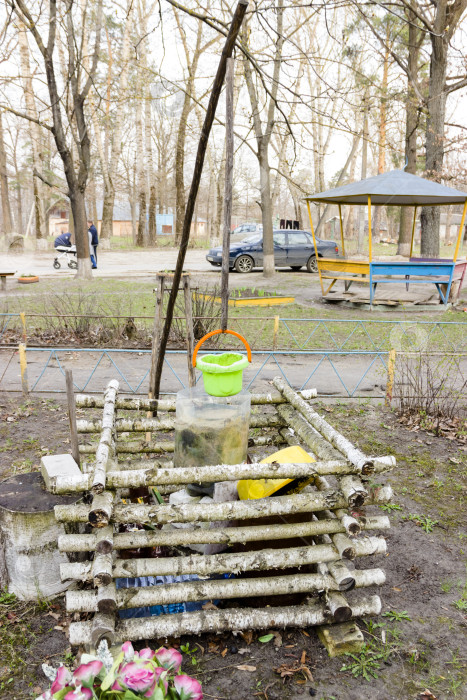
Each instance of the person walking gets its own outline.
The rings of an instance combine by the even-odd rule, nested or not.
[[[92,269],[96,269],[97,267],[96,260],[94,256],[93,250],[92,239],[92,234],[90,230],[88,228],[89,245],[90,257],[92,265]]]
[[[98,236],[98,232],[92,220],[88,220],[88,231],[91,235],[90,242],[90,253],[93,253],[95,262],[95,266],[97,269],[97,247],[99,243]]]

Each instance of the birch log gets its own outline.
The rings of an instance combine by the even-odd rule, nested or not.
[[[331,444],[324,439],[290,404],[282,405],[277,408],[278,413],[283,419],[289,427],[284,428],[280,431],[282,436],[286,438],[297,435],[303,442],[310,449],[317,455],[319,459],[328,460],[338,460],[342,457],[341,453],[334,449]]]
[[[332,576],[319,574],[294,574],[294,575],[247,579],[238,579],[214,581],[196,581],[119,589],[115,591],[116,609],[120,610],[141,607],[217,599],[225,600],[229,599],[306,593],[317,590],[338,591],[338,585]],[[91,590],[73,590],[66,593],[66,612],[97,612],[102,595]],[[364,570],[364,577],[357,574],[355,583],[357,587],[380,585],[385,579],[384,572],[380,569]]]
[[[346,438],[335,429],[326,421],[308,404],[293,390],[289,387],[281,377],[277,377],[272,380],[275,386],[290,403],[291,405],[299,411],[306,420],[309,423],[348,459],[364,474],[372,473],[374,466],[374,461],[365,455],[359,450]]]
[[[349,620],[352,616],[352,610],[345,597],[340,592],[330,590],[326,592],[325,600],[335,623],[341,623]]]
[[[88,520],[91,525],[96,528],[102,528],[107,526],[111,518],[114,500],[114,494],[109,491],[105,491],[94,496],[92,504],[89,510]]]
[[[152,505],[135,504],[114,506],[110,522],[119,523],[144,523],[207,522],[230,520],[240,520],[305,512],[313,512],[346,507],[346,499],[337,491],[332,490],[315,494],[297,494],[256,500],[206,504]],[[62,522],[88,522],[89,508],[85,505],[76,504],[67,507],[55,506],[54,510],[57,521]],[[377,494],[373,501],[369,501],[368,505],[383,503],[387,502],[386,498],[380,500]]]
[[[109,460],[113,458],[115,451],[114,428],[115,430],[115,403],[119,387],[119,383],[115,380],[111,380],[108,384],[104,396],[104,402],[103,415],[101,423],[101,435],[98,447],[96,453],[96,462],[91,486],[91,490],[96,494],[100,493],[104,490],[106,481],[106,473]]]
[[[112,551],[114,547],[113,540],[113,526],[107,526],[97,530],[96,535],[89,535],[93,538],[94,544],[93,550],[95,550],[99,554],[108,554]]]
[[[108,615],[114,615],[117,609],[117,597],[115,584],[113,581],[107,585],[101,585],[98,589],[96,595],[92,592],[95,597],[95,611],[93,608],[93,612],[99,612]],[[89,594],[89,591],[74,591],[78,593],[84,592]],[[71,608],[68,608],[68,599],[67,601],[67,611],[71,611]]]
[[[350,475],[339,480],[340,487],[347,501],[350,508],[358,508],[364,505],[368,493],[358,477]]]
[[[112,581],[112,553],[106,554],[97,554],[95,557],[91,567],[91,576],[95,587],[109,585]]]
[[[166,432],[175,430],[175,421],[171,418],[162,419],[146,418],[142,418],[137,420],[124,418],[120,418],[115,423],[116,432],[144,432],[148,431],[157,432]],[[283,421],[276,413],[268,415],[258,415],[252,414],[250,418],[250,428],[260,428],[275,427],[284,425]],[[81,419],[77,421],[77,428],[79,433],[99,433],[103,429],[102,422],[98,419],[90,421]]]
[[[214,632],[218,633],[227,630],[240,630],[296,627],[301,628],[329,623],[325,605],[315,607],[307,606],[295,606],[258,609],[249,609],[235,608],[227,610],[207,610],[155,617],[122,620],[116,625],[114,643],[120,643],[126,640],[162,639],[169,636],[177,636]],[[377,615],[381,612],[381,599],[375,595],[351,605],[354,618]],[[70,641],[71,645],[90,644],[92,622],[79,622],[70,624]]]
[[[148,464],[148,469],[121,471],[109,471],[106,475],[107,488],[113,489],[180,484],[232,481],[243,479],[280,479],[330,475],[340,476],[354,473],[357,467],[348,461],[341,460],[337,461],[306,463],[290,463],[280,464],[276,462],[230,465],[214,465],[199,467],[169,468],[153,468]],[[91,479],[89,475],[81,474],[76,476],[69,476],[57,477],[53,486],[54,493],[80,492],[88,490]],[[349,483],[349,494],[354,493],[358,482],[353,481]],[[364,487],[360,484],[361,493],[366,493]],[[346,498],[346,508],[348,502]]]
[[[149,576],[196,574],[200,576],[208,576],[215,573],[239,573],[245,571],[255,571],[292,568],[324,562],[340,560],[341,556],[333,545],[315,545],[310,547],[305,547],[282,549],[266,549],[257,551],[238,553],[226,553],[211,555],[193,555],[182,557],[143,558],[123,560],[117,559],[113,567],[113,578]],[[386,543],[383,537],[366,537],[355,541],[353,545],[357,557],[386,553]],[[86,581],[92,580],[92,564],[87,562],[61,564],[60,571],[62,580],[72,579]]]
[[[176,410],[176,399],[161,399],[117,398],[116,404],[116,408],[124,410],[151,411],[155,412],[166,411],[172,412]],[[267,394],[251,394],[251,405],[275,405],[288,402],[280,393],[269,393]],[[76,406],[82,408],[103,408],[104,404],[103,398],[91,395],[79,394],[76,397]],[[311,389],[298,392],[303,399],[308,400],[316,398],[317,394],[316,389]]]
[[[301,537],[305,538],[325,534],[344,533],[345,529],[339,520],[335,519],[289,524],[260,525],[252,526],[208,529],[204,528],[149,531],[140,530],[131,532],[113,534],[113,548],[117,550],[132,549],[161,546],[186,546],[190,544],[227,544],[274,540]],[[61,535],[58,539],[58,547],[60,552],[76,552],[95,551],[99,546],[97,538],[104,529],[95,534],[77,534]],[[388,529],[390,525],[389,518],[385,516],[375,516],[366,519],[366,523],[362,526],[366,531]]]
[[[115,640],[115,615],[111,614],[97,613],[93,618],[92,622],[88,623],[90,632],[87,644],[91,643],[94,648],[97,648],[100,642],[105,639],[107,641],[109,648],[112,646]],[[70,643],[73,644],[71,640],[71,631],[70,634]]]
[[[344,509],[338,509],[333,512],[324,512],[319,515],[320,519],[327,518],[337,517],[349,535],[354,536],[360,533],[361,527],[359,520],[352,516]],[[330,485],[326,478],[321,476],[316,476],[314,480],[314,486],[320,491],[324,491],[330,488]]]

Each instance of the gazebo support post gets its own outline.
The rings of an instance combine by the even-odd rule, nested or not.
[[[371,214],[371,196],[368,196],[368,223],[369,245],[369,261],[371,265],[372,259],[372,235]]]
[[[322,296],[327,296],[325,294],[318,261],[318,253],[315,235],[312,219],[311,210],[309,201],[307,201],[307,205],[310,223],[311,230],[315,251],[315,255],[317,266],[322,292]]]
[[[467,210],[467,201],[466,199],[464,206],[460,225],[459,230],[456,246],[453,258],[453,262],[456,262],[457,258],[460,248],[464,226]]]
[[[342,253],[344,258],[347,256],[345,256],[344,235],[343,226],[342,213],[341,206],[339,203],[338,208],[339,212],[340,228],[342,251]]]
[[[413,224],[412,227],[411,241],[410,254],[409,259],[412,259],[414,240],[416,222],[416,219],[418,207],[416,205],[414,208]]]

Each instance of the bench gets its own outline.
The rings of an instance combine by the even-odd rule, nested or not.
[[[465,263],[433,259],[419,259],[406,262],[399,261],[387,262],[378,261],[370,263],[370,304],[372,304],[377,284],[384,283],[405,282],[407,290],[409,283],[433,283],[436,287],[441,300],[446,307],[448,301],[452,283],[456,271],[456,277],[461,276],[461,284],[465,271]],[[404,280],[393,279],[393,275],[402,275]]]
[[[1,291],[6,291],[6,285],[7,277],[10,276],[14,276],[16,273],[13,271],[3,272],[5,271],[0,271],[1,289]]]

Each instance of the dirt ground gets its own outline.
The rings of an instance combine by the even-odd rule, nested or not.
[[[375,620],[358,623],[366,637],[366,649],[355,657],[329,658],[313,629],[282,631],[266,643],[258,641],[268,630],[238,635],[227,634],[168,641],[190,646],[185,656],[184,671],[201,679],[205,698],[239,700],[258,698],[266,700],[313,697],[323,700],[443,700],[447,698],[467,698],[467,646],[466,505],[467,447],[454,439],[439,438],[422,430],[412,432],[398,423],[396,415],[388,409],[365,402],[345,402],[320,405],[327,418],[366,453],[376,455],[395,454],[398,466],[387,478],[395,492],[391,530],[383,532],[388,544],[388,555],[372,557],[369,566],[385,568],[388,582],[381,589],[384,615]],[[12,700],[34,697],[48,686],[39,666],[44,661],[73,663],[65,632],[70,621],[65,615],[61,598],[35,606],[21,603],[0,590],[0,697]],[[69,451],[67,421],[63,398],[25,400],[0,393],[0,479],[19,472],[37,470],[42,454]]]

